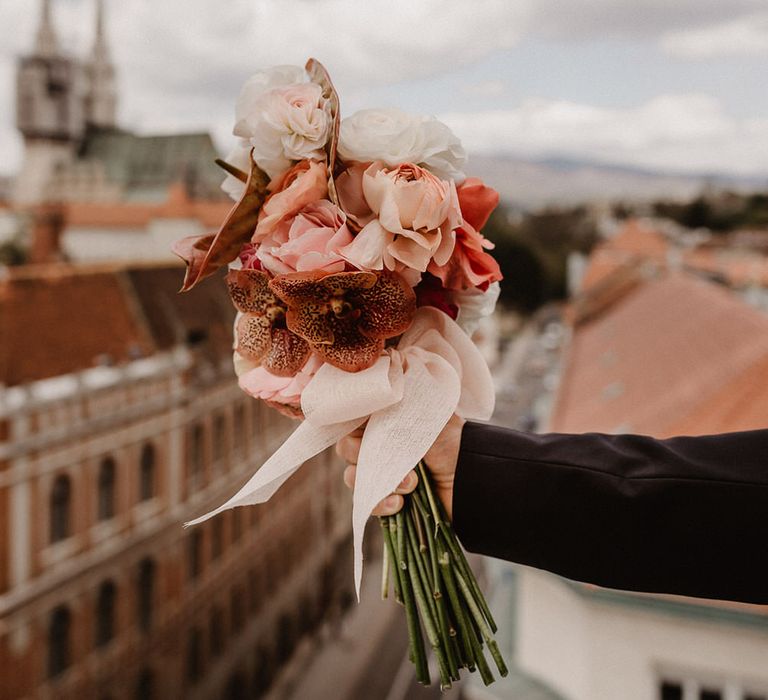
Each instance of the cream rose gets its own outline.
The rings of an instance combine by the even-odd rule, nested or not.
[[[414,116],[397,109],[370,109],[359,111],[342,121],[340,130],[339,153],[343,159],[362,162],[381,161],[390,168],[405,163],[419,164],[442,179],[464,180],[464,176],[460,169],[467,158],[459,140],[446,125],[432,117]]]
[[[295,66],[279,66],[255,74],[244,84],[237,102],[234,134],[246,140],[253,151],[253,159],[271,178],[275,178],[289,168],[292,162],[307,159],[325,159],[324,149],[329,137],[331,122],[326,101],[318,84],[307,82],[305,71]]]
[[[462,222],[461,213],[455,183],[439,179],[427,170],[413,164],[403,164],[391,169],[387,168],[380,162],[375,162],[364,172],[362,185],[363,195],[375,218],[365,225],[350,245],[342,249],[341,254],[359,269],[376,270],[385,268],[402,272],[417,272],[408,278],[415,284],[432,259],[440,266],[450,258],[455,242],[455,230]]]
[[[249,154],[251,146],[247,141],[241,140],[229,153],[224,160],[247,174],[250,172],[250,159]],[[245,190],[245,183],[228,173],[221,186],[222,190],[228,194],[233,200],[239,201]]]

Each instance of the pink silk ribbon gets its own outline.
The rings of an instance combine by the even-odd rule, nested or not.
[[[396,348],[388,348],[370,368],[352,374],[324,363],[304,389],[301,401],[305,420],[237,493],[224,504],[187,525],[198,524],[229,508],[266,502],[305,461],[318,454],[367,421],[359,455],[353,501],[354,576],[358,598],[362,574],[362,543],[365,524],[376,504],[394,490],[406,475],[423,458],[454,412],[466,419],[488,420],[493,412],[495,395],[491,375],[483,357],[472,341],[451,318],[431,306],[417,309],[412,325],[401,338]]]

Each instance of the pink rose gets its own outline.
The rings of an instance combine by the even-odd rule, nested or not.
[[[328,272],[342,272],[345,268],[345,261],[339,253],[340,249],[352,242],[353,238],[346,224],[346,217],[342,211],[328,200],[320,200],[307,205],[291,220],[284,221],[277,230],[263,240],[257,248],[256,255],[265,269],[275,275],[304,271],[321,270]]]
[[[259,214],[259,219],[251,241],[257,245],[266,237],[274,233],[282,223],[292,218],[307,205],[328,196],[328,176],[326,164],[312,160],[304,160],[289,169],[284,175],[270,183],[269,188],[272,193],[266,200]]]
[[[501,280],[502,276],[498,263],[486,250],[495,246],[478,231],[484,226],[493,210],[498,205],[499,195],[495,190],[486,186],[478,178],[468,178],[457,190],[464,222],[456,231],[456,243],[452,256],[445,264],[439,265],[435,260],[429,264],[429,272],[441,280],[445,289],[460,290],[475,287],[485,290],[493,282]]]
[[[380,270],[385,268],[403,273],[412,272],[408,281],[415,284],[433,259],[439,266],[445,264],[451,256],[455,240],[454,229],[460,225],[462,220],[456,188],[452,181],[444,181],[421,167],[408,163],[389,169],[380,162],[374,162],[363,174],[362,189],[365,200],[376,218],[365,225],[353,242],[342,251],[343,256],[361,270]]]
[[[309,358],[303,368],[294,377],[279,377],[272,374],[261,366],[250,369],[242,373],[239,378],[239,387],[252,397],[278,404],[282,404],[294,407],[300,407],[301,394],[306,386],[323,363],[321,359],[313,354]]]

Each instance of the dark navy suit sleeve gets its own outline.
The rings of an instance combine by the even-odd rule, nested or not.
[[[613,588],[768,604],[768,430],[659,440],[644,436],[595,434],[531,434],[469,422],[464,427],[454,489],[453,514],[456,532],[468,550],[551,571],[567,578]]]

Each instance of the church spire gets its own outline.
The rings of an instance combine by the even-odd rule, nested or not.
[[[89,91],[86,101],[87,119],[90,124],[99,127],[110,128],[116,126],[116,99],[115,72],[111,59],[105,29],[105,16],[103,0],[95,0],[95,32],[93,48],[88,65],[88,73],[90,81]]]
[[[92,53],[94,61],[101,60],[109,63],[109,52],[106,40],[104,25],[104,9],[103,0],[96,0],[96,22],[94,43]]]
[[[42,0],[41,7],[41,19],[37,34],[35,50],[38,55],[49,56],[55,54],[58,48],[57,38],[56,37],[51,16],[51,4],[50,0]]]

